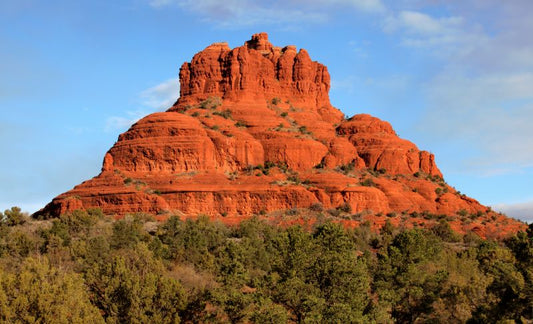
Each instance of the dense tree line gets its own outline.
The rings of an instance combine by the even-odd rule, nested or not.
[[[149,216],[140,214],[114,221],[97,210],[73,212],[52,220],[32,220],[15,207],[0,214],[0,322],[109,323],[246,322],[267,323],[384,323],[397,321],[403,323],[465,323],[531,323],[533,312],[533,227],[501,242],[483,240],[472,233],[462,236],[453,232],[445,221],[429,229],[398,229],[387,223],[379,233],[372,232],[368,223],[352,230],[331,222],[316,223],[310,230],[297,226],[283,228],[272,226],[254,217],[232,228],[204,217],[185,221],[174,215],[163,223],[154,222]]]

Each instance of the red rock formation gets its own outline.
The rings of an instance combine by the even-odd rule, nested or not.
[[[412,143],[397,136],[389,123],[364,114],[345,120],[342,112],[332,106],[329,101],[330,78],[326,67],[311,60],[307,52],[291,46],[273,47],[265,33],[255,35],[241,47],[230,49],[226,43],[216,43],[195,55],[190,63],[183,63],[180,72],[180,99],[166,112],[154,113],[140,120],[122,135],[105,156],[101,173],[94,178],[57,197],[36,215],[56,215],[81,208],[101,208],[105,213],[118,216],[135,211],[164,216],[176,212],[193,217],[201,213],[232,223],[258,213],[269,213],[277,210],[321,204],[326,209],[348,204],[352,210],[378,226],[385,222],[386,214],[398,225],[402,214],[406,226],[427,222],[430,214],[445,214],[459,220],[453,226],[460,231],[474,228],[483,233],[488,232],[482,221],[495,216],[473,199],[463,196],[444,183],[432,154],[420,150]],[[510,231],[520,228],[521,224],[507,220]],[[460,220],[460,215],[476,215],[476,221]],[[425,213],[425,219],[416,213]]]

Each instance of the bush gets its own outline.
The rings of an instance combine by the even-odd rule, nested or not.
[[[292,182],[299,185],[300,183],[301,185],[301,180],[300,180],[298,175],[296,174],[292,174],[287,177],[287,180],[290,182]]]
[[[370,178],[367,178],[360,182],[360,183],[362,186],[371,187],[376,187],[376,185],[374,181]]]
[[[355,168],[355,162],[353,161],[347,164],[341,165],[337,167],[337,170],[340,171],[345,174],[351,173]]]
[[[322,212],[324,209],[323,205],[321,204],[323,203],[318,202],[316,203],[312,203],[314,204],[310,205],[309,209],[312,211],[318,212]]]
[[[377,232],[363,216],[380,215],[369,210],[353,215],[345,214],[349,209],[341,205],[324,216],[319,212],[324,207],[318,202],[308,208],[317,212],[313,218],[283,217],[299,213],[297,209],[276,213],[283,226],[270,225],[264,217],[256,217],[228,226],[200,215],[194,220],[170,216],[167,221],[155,227],[146,214],[130,215],[119,221],[102,217],[101,210],[77,211],[51,221],[39,222],[31,219],[14,227],[0,223],[0,322],[149,323],[199,323],[218,322],[303,323],[307,322],[366,323],[455,322],[490,323],[496,321],[531,322],[533,226],[503,241],[487,241],[470,232],[461,238],[449,226],[450,216],[412,212],[413,216],[431,219],[424,228],[408,229],[392,226],[391,219]],[[362,222],[358,228],[345,228],[357,222],[344,222],[344,218]],[[405,222],[421,228],[421,222],[411,219]],[[262,169],[273,167],[266,162]]]
[[[203,101],[199,104],[199,108],[204,109],[215,109],[221,105],[222,103],[222,99],[219,97],[215,97],[210,97]]]
[[[232,118],[232,114],[230,110],[227,109],[223,111],[217,111],[213,112],[213,115],[217,115],[222,117],[226,119],[230,119]]]
[[[342,212],[346,213],[350,213],[352,212],[352,208],[350,204],[347,202],[346,202],[336,208]]]
[[[298,209],[294,208],[286,210],[286,215],[288,215],[293,216],[298,214]]]
[[[274,167],[277,165],[274,162],[270,161],[265,161],[264,167],[265,169],[269,169]]]
[[[298,129],[298,131],[302,134],[310,135],[313,134],[309,131],[308,131],[306,126],[300,126]]]
[[[13,273],[1,269],[0,274],[0,321],[8,323],[30,322],[41,323],[105,323],[97,307],[91,304],[84,282],[80,275],[66,270],[53,267],[46,258],[29,258],[24,261],[20,270]]]
[[[438,223],[431,228],[431,232],[433,232],[436,236],[440,237],[443,241],[448,242],[459,242],[462,238],[456,233],[452,230],[449,224],[446,220],[440,220]]]
[[[237,127],[241,128],[245,128],[249,127],[247,123],[244,121],[241,120],[237,121],[234,125]]]
[[[4,223],[8,226],[15,226],[24,224],[29,218],[29,216],[27,213],[23,213],[21,212],[21,208],[14,206],[16,207],[11,207],[11,209],[5,210],[3,214],[0,211],[0,221]]]

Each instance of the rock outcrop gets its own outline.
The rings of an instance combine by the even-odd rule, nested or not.
[[[458,231],[473,229],[484,235],[494,232],[503,235],[521,228],[522,224],[504,217],[498,220],[508,223],[500,228],[491,228],[481,223],[490,218],[501,217],[476,201],[461,194],[444,182],[432,154],[420,150],[412,143],[397,136],[390,124],[363,113],[346,120],[343,113],[331,105],[329,99],[330,77],[325,66],[312,60],[304,49],[297,51],[295,46],[273,47],[265,33],[255,35],[241,47],[230,49],[226,43],[215,43],[194,56],[191,62],[183,64],[180,71],[180,99],[165,112],[154,113],[140,120],[122,135],[105,156],[101,173],[94,178],[57,197],[37,214],[54,216],[77,209],[100,208],[107,214],[119,217],[127,213],[144,212],[163,218],[174,212],[191,218],[203,213],[231,224],[254,214],[268,214],[279,210],[306,207],[350,210],[355,216],[343,222],[355,225],[367,220],[378,226],[390,218],[393,223],[409,226],[422,225],[439,215],[447,218]]]

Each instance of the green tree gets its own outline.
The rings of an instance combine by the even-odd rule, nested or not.
[[[218,250],[224,247],[228,231],[226,227],[219,223],[211,222],[208,218],[204,216],[194,220],[189,219],[184,222],[180,220],[178,216],[173,216],[163,225],[158,235],[161,242],[168,246],[168,254],[167,258],[172,259],[178,262],[189,262],[196,266],[212,272],[215,268],[215,255]]]
[[[399,233],[388,247],[379,253],[379,264],[375,275],[374,286],[380,298],[380,302],[390,305],[392,317],[401,322],[411,322],[424,317],[432,311],[433,302],[439,298],[439,294],[442,289],[442,285],[448,277],[448,272],[435,262],[439,257],[442,247],[437,238],[420,229],[415,229]]]
[[[369,292],[370,288],[370,278],[364,258],[356,256],[355,246],[348,236],[345,229],[339,224],[327,223],[315,229],[314,237],[318,250],[318,255],[311,269],[310,273],[317,284],[326,303],[324,317],[335,322],[366,322],[365,313],[370,304]]]
[[[104,323],[98,309],[91,304],[82,279],[79,275],[69,272],[64,272],[50,265],[46,258],[28,258],[24,262],[19,272],[15,274],[0,269],[0,321],[10,323],[20,322],[27,323]]]
[[[487,298],[485,302],[477,307],[474,318],[478,321],[487,321],[493,319],[519,319],[522,314],[529,315],[531,308],[523,308],[532,301],[526,301],[526,281],[521,272],[516,268],[516,260],[511,250],[501,246],[497,242],[484,241],[477,247],[477,258],[480,265],[479,267],[491,281],[487,289]],[[531,267],[527,270],[531,271]]]
[[[0,220],[8,226],[14,226],[24,224],[29,218],[28,214],[27,213],[23,213],[21,212],[21,208],[17,207],[12,207],[11,209],[5,210],[3,214],[0,211]]]
[[[179,322],[179,312],[186,306],[186,295],[178,281],[163,275],[164,268],[160,261],[154,259],[152,254],[144,243],[140,243],[131,249],[125,249],[113,257],[110,263],[105,261],[95,263],[86,273],[86,281],[90,291],[92,301],[103,313],[107,323],[175,323]]]

